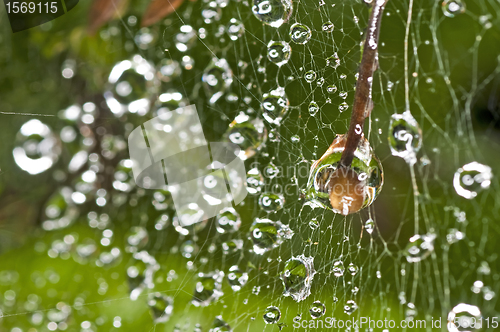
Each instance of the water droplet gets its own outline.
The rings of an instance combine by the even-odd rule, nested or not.
[[[340,103],[338,108],[340,112],[343,112],[349,108],[349,106],[346,102],[342,102],[341,105]]]
[[[245,30],[244,26],[242,22],[232,17],[227,27],[227,34],[229,35],[230,39],[234,41],[238,39],[238,38],[242,36]]]
[[[349,272],[352,276],[356,275],[359,271],[359,267],[352,263],[351,262],[348,266],[348,270]]]
[[[306,81],[306,82],[310,83],[314,82],[315,79],[316,81],[317,76],[316,72],[312,70],[310,70],[306,72],[305,71],[304,78]]]
[[[345,307],[344,305],[344,312],[349,315],[350,315],[355,312],[358,308],[358,307],[355,301],[353,300],[349,300],[346,303]]]
[[[270,41],[267,46],[267,56],[270,61],[274,63],[279,67],[285,64],[289,61],[291,54],[291,47],[287,42],[283,41]]]
[[[335,93],[337,90],[337,86],[333,84],[331,86],[330,84],[327,88],[327,92],[331,94]]]
[[[346,138],[345,135],[337,135],[336,139],[322,157],[312,164],[305,197],[309,200],[308,204],[313,207],[329,208],[331,205],[333,211],[344,215],[356,212],[363,208],[372,204],[381,190],[383,183],[383,170],[380,162],[374,154],[367,140],[362,138],[354,154],[354,160],[351,169],[337,168],[345,145]],[[347,178],[348,184],[342,184]]]
[[[209,103],[213,104],[222,97],[233,81],[233,73],[226,59],[223,58],[219,59],[213,59],[211,63],[207,67],[204,72],[202,76],[202,81],[204,84],[205,89],[209,97]]]
[[[288,20],[292,13],[293,7],[291,0],[253,0],[252,5],[252,11],[255,16],[262,22],[273,27],[277,28],[279,27]]]
[[[280,194],[276,194],[268,192],[264,193],[263,192],[259,198],[259,205],[264,211],[269,212],[275,212],[283,208],[285,202],[284,197]]]
[[[185,205],[176,210],[176,214],[172,221],[176,231],[183,235],[187,235],[190,233],[196,233],[200,231],[205,227],[207,222],[203,219],[204,211],[195,203],[192,203]]]
[[[291,141],[292,143],[296,143],[300,142],[300,136],[298,135],[295,135],[291,136]]]
[[[143,227],[138,226],[134,226],[133,228],[132,226],[126,236],[127,241],[127,245],[126,250],[129,252],[136,252],[142,249],[147,245],[149,238],[147,230]]]
[[[235,253],[242,249],[243,245],[243,241],[240,239],[232,239],[222,243],[222,248],[225,255]]]
[[[22,125],[16,137],[16,145],[13,151],[14,160],[19,167],[32,175],[41,173],[47,170],[57,161],[60,154],[60,148],[58,139],[47,125],[36,119],[32,119]]]
[[[238,291],[245,285],[248,280],[248,273],[244,272],[243,273],[237,265],[232,265],[234,266],[230,267],[229,272],[227,276],[228,281],[233,291]]]
[[[416,154],[420,149],[422,142],[422,132],[417,122],[409,111],[406,111],[401,114],[394,114],[392,115],[389,127],[389,143],[392,154],[402,158],[410,165],[414,165],[417,161]]]
[[[264,168],[264,173],[266,177],[270,179],[274,178],[278,175],[280,171],[278,167],[271,162]]]
[[[299,23],[295,23],[290,27],[290,31],[289,34],[292,41],[298,44],[305,44],[311,39],[312,33],[310,28],[306,25]]]
[[[374,229],[375,225],[374,221],[371,218],[369,219],[365,222],[365,230],[370,234],[372,234]]]
[[[463,239],[465,235],[464,233],[454,228],[450,228],[452,229],[449,229],[447,234],[446,237],[447,242],[450,244],[457,242]]]
[[[312,229],[316,229],[320,226],[319,221],[315,218],[313,218],[309,223],[309,227]]]
[[[424,259],[428,257],[434,249],[434,245],[433,245],[436,235],[431,233],[430,234],[420,235],[414,235],[409,239],[409,243],[405,249],[404,253],[408,262],[412,263],[419,262]]]
[[[216,217],[216,228],[219,233],[227,233],[234,232],[238,230],[241,224],[241,220],[239,215],[234,208],[230,207],[225,207]]]
[[[328,22],[323,23],[322,28],[323,31],[329,33],[331,33],[334,29],[334,24],[330,21],[326,21]]]
[[[455,189],[457,194],[465,198],[470,199],[476,197],[479,191],[489,188],[493,176],[492,171],[490,167],[476,162],[471,162],[458,169],[454,176],[453,183]]]
[[[284,296],[291,296],[293,300],[299,302],[307,298],[310,294],[311,285],[316,272],[313,265],[314,257],[307,257],[303,255],[298,255],[300,256],[290,258],[286,263],[283,271],[280,277],[284,287]]]
[[[278,322],[281,317],[281,314],[280,309],[274,306],[270,306],[268,307],[267,307],[263,315],[264,320],[266,324],[274,324]]]
[[[232,329],[228,323],[224,321],[221,315],[218,316],[217,315],[212,325],[212,328],[208,331],[211,332],[230,332],[233,330]]]
[[[226,140],[239,146],[241,150],[239,157],[243,160],[245,160],[253,156],[260,148],[265,141],[266,141],[267,135],[266,129],[262,120],[260,119],[246,120],[240,121],[239,119],[235,119],[229,126],[229,128],[225,135]]]
[[[463,303],[460,303],[451,310],[448,315],[448,320],[447,327],[449,332],[455,332],[478,331],[482,329],[482,319],[481,313],[479,308],[475,306]]]
[[[264,181],[263,177],[258,169],[259,168],[253,168],[247,172],[247,190],[249,194],[260,194],[263,184],[264,186]]]
[[[309,311],[312,318],[315,319],[316,319],[324,315],[326,311],[326,307],[322,302],[318,301],[314,301]]]
[[[279,221],[274,221],[267,219],[261,219],[257,218],[253,223],[250,229],[251,238],[253,242],[253,251],[257,254],[261,255],[270,250],[277,247],[282,243],[284,239],[291,239],[293,235],[293,231],[288,226],[283,224]]]
[[[278,86],[278,88],[269,92],[263,95],[263,99],[261,104],[264,111],[262,115],[268,122],[272,124],[279,125],[284,115],[286,114],[289,102],[286,96],[284,88]]]
[[[173,299],[158,292],[148,294],[148,306],[150,307],[154,322],[159,323],[167,322],[172,314],[173,308]]]
[[[332,272],[336,277],[340,277],[344,275],[345,268],[343,262],[344,261],[339,260],[335,262],[334,262],[332,270]]]
[[[308,108],[309,112],[310,115],[313,116],[319,111],[319,107],[317,103],[315,101],[311,101],[309,104]]]
[[[192,301],[191,301],[194,306],[199,307],[203,307],[207,306],[211,303],[217,301],[219,297],[223,295],[221,288],[221,284],[223,280],[224,274],[222,271],[216,271],[207,274],[203,273],[199,273],[198,276]]]
[[[464,13],[466,9],[465,4],[462,0],[444,0],[442,3],[442,9],[445,16],[452,18],[459,14]]]
[[[335,69],[337,69],[340,64],[340,60],[337,53],[336,52],[331,56],[327,57],[326,61],[326,65]]]
[[[135,113],[142,115],[146,115],[150,107],[149,97],[157,92],[158,87],[158,83],[156,79],[155,70],[153,65],[139,55],[134,55],[131,60],[125,60],[120,62],[114,66],[108,78],[108,86],[104,95],[108,108],[117,116],[121,116],[126,112]]]

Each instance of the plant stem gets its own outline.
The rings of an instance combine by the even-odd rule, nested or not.
[[[359,76],[356,85],[353,108],[350,124],[347,134],[347,139],[345,147],[340,160],[340,165],[344,167],[350,167],[354,157],[354,153],[363,135],[363,129],[365,120],[370,114],[373,107],[372,96],[372,88],[373,74],[378,66],[378,45],[379,35],[383,11],[388,0],[374,0],[369,19],[367,33],[363,48],[363,53],[359,71]]]

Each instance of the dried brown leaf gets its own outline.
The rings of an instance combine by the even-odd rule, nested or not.
[[[152,25],[173,12],[185,1],[183,0],[152,0],[142,18],[141,26],[146,27]]]

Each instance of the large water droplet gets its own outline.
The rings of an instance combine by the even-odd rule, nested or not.
[[[252,11],[255,16],[261,21],[265,24],[269,25],[276,28],[280,27],[282,24],[288,20],[292,13],[293,5],[291,0],[253,0],[252,7]]]
[[[357,211],[372,204],[381,190],[383,183],[383,172],[381,164],[366,139],[362,138],[354,154],[354,159],[351,168],[346,169],[338,167],[342,153],[345,147],[346,135],[337,135],[336,139],[322,157],[312,164],[306,192],[306,197],[309,201],[307,204],[313,207],[331,208],[334,212],[346,215]],[[348,180],[346,185],[343,182],[344,178]]]
[[[326,65],[335,69],[337,69],[340,64],[340,60],[337,53],[335,52],[334,54],[326,59]]]
[[[281,317],[281,313],[279,309],[275,306],[270,306],[268,307],[267,307],[263,315],[264,320],[266,324],[274,324],[278,322]]]
[[[230,207],[225,207],[216,217],[216,228],[219,233],[228,233],[233,232],[238,230],[241,224],[241,220],[239,215],[234,208]]]
[[[286,114],[289,102],[286,96],[284,88],[278,86],[278,88],[269,92],[263,95],[263,99],[261,104],[263,109],[263,117],[270,123],[278,125],[280,124],[283,117]]]
[[[389,143],[392,154],[402,158],[410,165],[414,165],[417,161],[416,154],[420,149],[422,142],[422,132],[417,122],[409,111],[406,111],[401,114],[394,114],[392,115],[389,127]]]
[[[292,41],[298,44],[305,44],[311,39],[312,33],[310,28],[306,25],[299,23],[295,23],[290,27],[290,31],[289,34]]]
[[[207,67],[204,72],[202,78],[203,83],[209,97],[209,103],[213,104],[222,97],[228,88],[232,83],[233,79],[233,73],[226,59],[213,59],[211,63]]]
[[[264,211],[269,212],[275,212],[283,208],[284,204],[285,201],[283,196],[279,194],[269,193],[271,192],[265,192],[267,193],[262,193],[260,197],[259,198],[259,205]]]
[[[219,297],[223,295],[221,284],[223,280],[224,274],[222,271],[217,271],[217,270],[208,274],[200,273],[198,275],[198,280],[196,284],[194,293],[192,301],[192,304],[197,307],[203,307],[208,305],[213,302],[217,301]]]
[[[492,171],[490,167],[476,162],[471,162],[458,169],[454,176],[453,183],[455,189],[458,195],[470,199],[476,197],[479,191],[489,188],[493,176]]]
[[[228,281],[234,291],[238,291],[245,285],[248,280],[248,273],[244,272],[242,272],[238,266],[234,265],[234,266],[230,267],[229,272],[227,276]]]
[[[324,315],[326,311],[326,307],[322,302],[318,301],[314,301],[309,311],[312,318],[315,319],[316,319]]]
[[[148,306],[150,307],[154,322],[159,323],[167,322],[172,314],[173,308],[173,299],[158,292],[148,294]]]
[[[478,331],[482,329],[482,319],[481,313],[479,308],[475,306],[463,303],[460,303],[451,310],[448,315],[448,320],[447,327],[449,332],[457,332]]]
[[[250,120],[248,118],[243,118],[237,117],[229,126],[229,128],[225,135],[226,140],[239,146],[241,150],[239,155],[240,159],[245,160],[253,156],[260,148],[267,138],[267,132],[263,122],[261,119],[256,119]]]
[[[279,221],[274,221],[267,219],[261,219],[257,218],[253,223],[250,229],[250,235],[253,242],[253,251],[257,254],[261,255],[270,250],[277,247],[282,243],[284,239],[289,239],[293,237],[293,232],[288,226],[283,224]]]
[[[259,168],[253,168],[247,172],[247,189],[248,193],[253,195],[260,194],[262,187],[264,184],[264,180],[262,175],[258,169]]]
[[[238,39],[238,38],[242,36],[245,30],[244,26],[242,22],[232,17],[227,27],[227,34],[229,35],[230,39],[234,41]]]
[[[319,107],[317,103],[315,101],[311,101],[309,104],[308,108],[309,112],[310,115],[313,116],[319,111]]]
[[[47,125],[36,119],[32,119],[22,125],[16,137],[16,146],[13,150],[14,160],[19,167],[30,174],[38,174],[47,170],[57,161],[60,154],[60,148],[58,139]]]
[[[339,277],[343,276],[345,271],[345,267],[344,266],[343,261],[339,260],[335,262],[334,262],[333,266],[332,271],[334,275],[334,276]]]
[[[466,8],[465,3],[461,0],[446,0],[442,2],[442,9],[445,16],[452,18],[459,14],[464,13]]]
[[[310,294],[311,285],[316,272],[313,265],[314,257],[307,257],[303,255],[298,255],[300,256],[290,258],[286,263],[283,271],[280,277],[282,280],[284,288],[284,296],[291,296],[295,301],[299,302],[307,298]]]
[[[413,236],[409,239],[409,243],[405,249],[404,253],[406,257],[407,261],[411,263],[418,262],[426,258],[431,254],[434,249],[434,242],[436,235],[431,233],[430,234],[420,235],[418,234]]]
[[[136,113],[140,115],[144,115],[149,111],[150,105],[149,97],[156,93],[158,86],[155,74],[155,70],[153,65],[139,55],[134,55],[132,59],[119,62],[112,69],[108,79],[108,85],[107,90],[104,94],[106,102],[109,108],[116,116],[120,116],[127,111],[131,113]]]
[[[267,56],[269,60],[275,64],[280,67],[287,63],[289,61],[291,54],[291,47],[287,42],[283,41],[270,41],[267,46]]]

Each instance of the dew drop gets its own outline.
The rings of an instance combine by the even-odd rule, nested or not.
[[[371,218],[369,219],[365,222],[365,230],[370,234],[372,234],[374,229],[375,225],[374,221]]]
[[[448,320],[447,327],[449,332],[459,332],[474,331],[478,331],[482,329],[482,319],[481,313],[479,308],[475,306],[463,303],[460,303],[451,310],[448,315]]]
[[[409,239],[409,243],[406,247],[404,253],[408,262],[412,263],[419,262],[426,258],[431,254],[434,249],[434,242],[436,235],[431,233],[430,234],[420,235],[414,235]]]
[[[173,299],[167,296],[166,296],[159,292],[155,292],[148,295],[148,300],[147,302],[150,309],[155,323],[160,323],[167,322],[171,316],[173,309]]]
[[[326,307],[322,302],[318,301],[314,301],[309,311],[312,318],[315,319],[316,319],[324,315],[326,311]]]
[[[262,187],[264,184],[264,180],[262,175],[258,169],[259,168],[253,168],[247,172],[247,189],[248,193],[254,195],[258,194],[262,191]]]
[[[401,114],[393,114],[390,121],[389,130],[390,135],[388,139],[392,155],[403,158],[409,165],[413,165],[417,162],[416,154],[420,149],[422,142],[422,132],[417,122],[409,111],[406,111]]]
[[[233,331],[229,324],[223,320],[222,316],[220,315],[215,317],[212,327],[209,331],[210,332],[229,332]]]
[[[126,236],[127,244],[126,248],[127,252],[136,252],[141,250],[147,245],[149,238],[147,230],[143,227],[137,226],[133,226],[129,231]]]
[[[289,105],[289,102],[286,96],[284,88],[280,87],[276,89],[264,94],[261,105],[263,110],[263,116],[268,122],[272,124],[279,125],[283,117],[286,113]]]
[[[230,207],[225,207],[216,217],[216,228],[218,232],[222,234],[225,233],[229,233],[234,232],[238,230],[241,224],[241,220],[239,215],[234,208]]]
[[[322,31],[329,33],[331,33],[334,29],[334,24],[330,21],[326,21],[328,22],[323,23],[322,27]]]
[[[264,174],[266,178],[272,179],[276,177],[279,173],[280,171],[278,167],[271,162],[264,168]]]
[[[354,276],[359,272],[359,267],[356,265],[352,263],[351,262],[348,266],[348,270],[351,275]]]
[[[277,323],[280,319],[281,317],[281,313],[279,309],[275,306],[271,306],[267,307],[263,315],[263,318],[266,324],[273,324]]]
[[[231,40],[235,41],[240,38],[243,34],[245,30],[244,26],[242,22],[232,17],[227,27],[227,33],[229,36]]]
[[[291,136],[291,141],[292,143],[296,143],[300,142],[300,136],[298,135],[295,135]]]
[[[329,67],[333,67],[331,68],[337,69],[340,64],[340,60],[337,53],[336,52],[331,56],[329,56],[326,60],[326,65]]]
[[[299,23],[295,23],[290,27],[290,31],[289,34],[292,41],[298,44],[305,44],[311,39],[312,33],[310,28],[306,25]]]
[[[229,126],[229,128],[225,135],[226,140],[239,146],[241,150],[239,157],[243,160],[245,160],[253,156],[261,147],[267,138],[267,132],[262,120],[257,118],[252,120],[246,119],[240,119],[237,117]]]
[[[349,106],[346,102],[342,102],[339,106],[338,108],[340,112],[343,112],[349,108]]]
[[[444,0],[442,3],[442,9],[445,16],[452,18],[459,14],[464,13],[466,9],[465,4],[462,0]]]
[[[220,59],[213,59],[207,67],[204,72],[202,76],[202,81],[205,88],[206,92],[209,97],[209,103],[213,104],[222,97],[233,81],[233,73],[226,59],[222,58]]]
[[[276,28],[280,27],[284,23],[288,20],[292,13],[293,9],[293,5],[291,0],[253,0],[252,5],[252,11],[256,18],[265,24],[269,25]]]
[[[257,254],[261,255],[270,250],[279,246],[286,239],[291,239],[293,235],[293,231],[288,226],[283,224],[279,221],[274,221],[267,219],[261,219],[257,218],[253,223],[250,229],[250,236],[253,243],[253,251]]]
[[[243,273],[237,265],[234,265],[230,267],[229,272],[227,276],[227,279],[233,290],[234,291],[238,291],[247,283],[248,279],[248,273],[244,272]]]
[[[289,61],[291,54],[291,47],[287,42],[283,41],[270,41],[267,46],[267,56],[270,61],[274,63],[279,67],[283,66],[285,64]]]
[[[211,303],[217,301],[219,297],[223,296],[222,288],[221,284],[224,276],[224,272],[216,270],[207,274],[201,273],[198,274],[198,279],[196,283],[195,288],[194,294],[191,302],[194,306],[199,307],[203,307],[207,306]]]
[[[16,144],[13,150],[14,159],[17,165],[23,170],[33,175],[41,173],[49,169],[58,159],[61,152],[58,139],[47,125],[36,119],[32,119],[22,125],[16,137]]]
[[[283,271],[280,277],[284,287],[284,296],[291,296],[294,301],[299,302],[307,298],[310,294],[311,285],[316,272],[313,265],[314,257],[307,257],[303,255],[298,255],[300,256],[290,258],[286,263]]]
[[[336,92],[337,90],[337,86],[333,84],[331,86],[330,84],[327,88],[327,92],[330,94],[332,94]]]
[[[318,220],[315,218],[313,218],[309,223],[309,227],[312,229],[317,229],[319,226],[320,225]]]
[[[367,206],[371,205],[381,190],[383,183],[383,170],[380,162],[374,154],[367,140],[363,138],[360,142],[354,154],[353,167],[346,170],[338,167],[342,153],[345,147],[345,143],[346,139],[345,135],[337,135],[336,139],[322,157],[312,164],[306,192],[307,204],[313,207],[331,208],[335,213],[347,214],[354,213]],[[346,187],[351,188],[349,193]],[[348,184],[343,184],[346,180]]]
[[[308,108],[309,112],[310,115],[313,116],[319,111],[319,107],[317,103],[315,101],[311,101],[309,104]]]
[[[269,192],[265,192],[267,193],[262,193],[260,197],[259,198],[259,205],[264,211],[269,212],[275,212],[283,208],[285,202],[284,197],[280,194],[276,194]]]
[[[315,81],[317,77],[316,71],[310,70],[304,74],[304,78],[306,82],[311,83]]]
[[[453,184],[457,194],[465,198],[470,199],[476,197],[478,193],[482,190],[488,189],[491,183],[492,176],[492,171],[490,167],[476,162],[472,162],[460,167],[454,175]]]
[[[350,315],[355,312],[358,308],[358,307],[355,301],[353,300],[349,300],[346,303],[345,307],[344,305],[344,312],[349,315]]]

